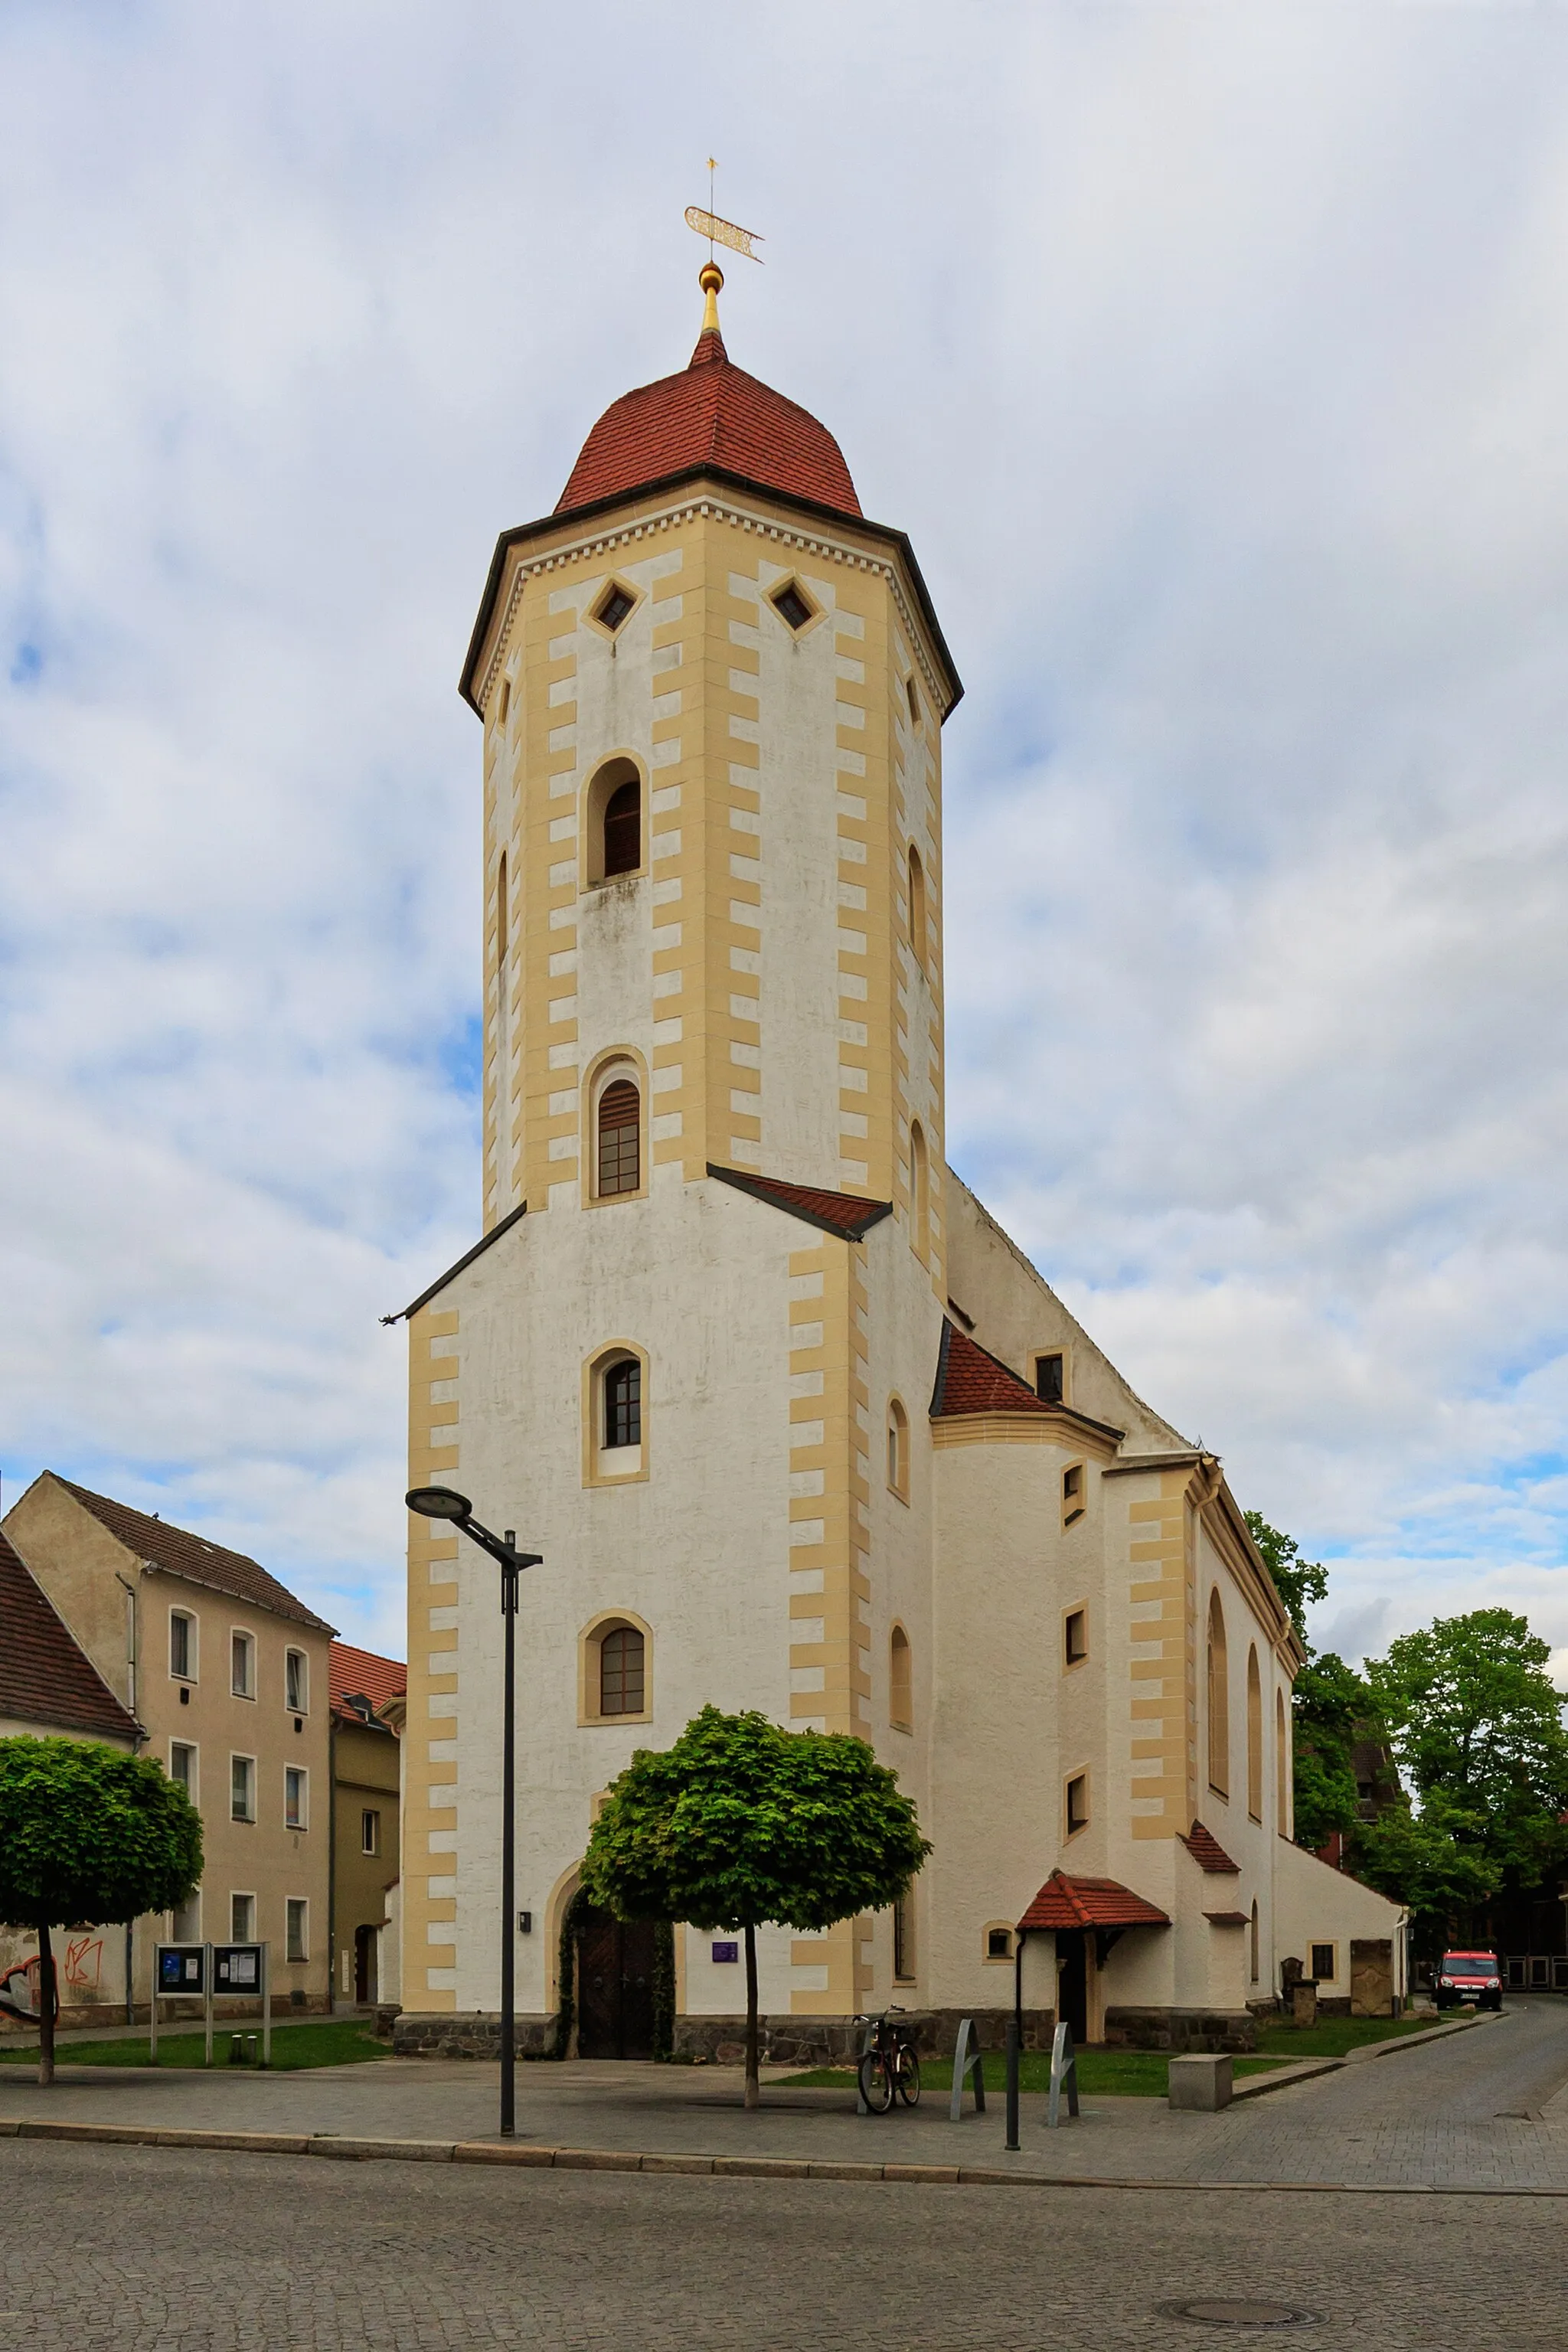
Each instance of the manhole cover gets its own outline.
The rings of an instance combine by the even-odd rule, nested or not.
[[[1204,2297],[1164,2304],[1160,2307],[1164,2315],[1212,2325],[1261,2327],[1276,2327],[1311,2322],[1317,2315],[1283,2303],[1254,2297]]]

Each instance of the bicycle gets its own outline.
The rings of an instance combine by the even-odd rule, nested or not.
[[[871,2029],[870,2039],[858,2062],[858,2078],[860,2095],[868,2111],[884,2115],[893,2106],[895,2095],[910,2108],[918,2104],[921,2094],[920,2064],[911,2029],[889,2021],[905,2014],[901,2009],[890,2008],[877,2017],[857,2017],[855,2022]]]

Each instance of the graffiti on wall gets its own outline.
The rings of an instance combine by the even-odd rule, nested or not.
[[[61,1993],[79,2000],[94,1999],[99,1991],[103,1955],[103,1940],[89,1930],[69,1932],[63,1937],[57,1962],[56,2014],[59,2013]],[[0,1972],[0,2011],[26,2023],[37,2023],[41,2011],[41,1962],[37,1951]]]

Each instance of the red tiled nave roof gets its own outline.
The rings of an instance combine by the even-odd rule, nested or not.
[[[356,1718],[359,1711],[349,1707],[348,1702],[354,1697],[364,1697],[377,1715],[395,1698],[406,1696],[408,1670],[406,1664],[333,1640],[329,1649],[329,1696],[331,1711]]]
[[[1122,1927],[1139,1925],[1171,1925],[1167,1915],[1116,1881],[1104,1877],[1069,1876],[1058,1870],[1052,1873],[1018,1923],[1019,1929],[1065,1930],[1092,1927]]]
[[[711,329],[701,333],[688,369],[626,394],[603,414],[584,443],[555,511],[559,514],[630,494],[645,485],[707,466],[771,489],[858,518],[862,511],[846,463],[835,437],[808,412],[729,362],[721,334]]]
[[[0,1532],[0,1715],[37,1726],[41,1736],[56,1729],[131,1740],[138,1734],[135,1720],[113,1696],[5,1535]]]

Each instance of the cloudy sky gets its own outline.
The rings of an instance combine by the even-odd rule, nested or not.
[[[1434,1614],[1498,1601],[1524,1610],[1568,1659],[1568,14],[1546,7],[798,1],[790,10],[407,0],[5,1],[0,21],[0,1447],[7,1501],[45,1464],[256,1552],[356,1639],[400,1649],[404,1337],[378,1325],[476,1235],[479,733],[454,685],[495,532],[552,506],[591,421],[618,392],[683,363],[697,325],[696,244],[679,220],[719,155],[719,208],[766,233],[766,269],[733,268],[724,310],[731,355],[817,412],[839,435],[868,512],[911,530],[968,688],[946,751],[951,1155],[1146,1395],[1224,1456],[1237,1493],[1332,1564],[1318,1633],[1356,1654]]]

